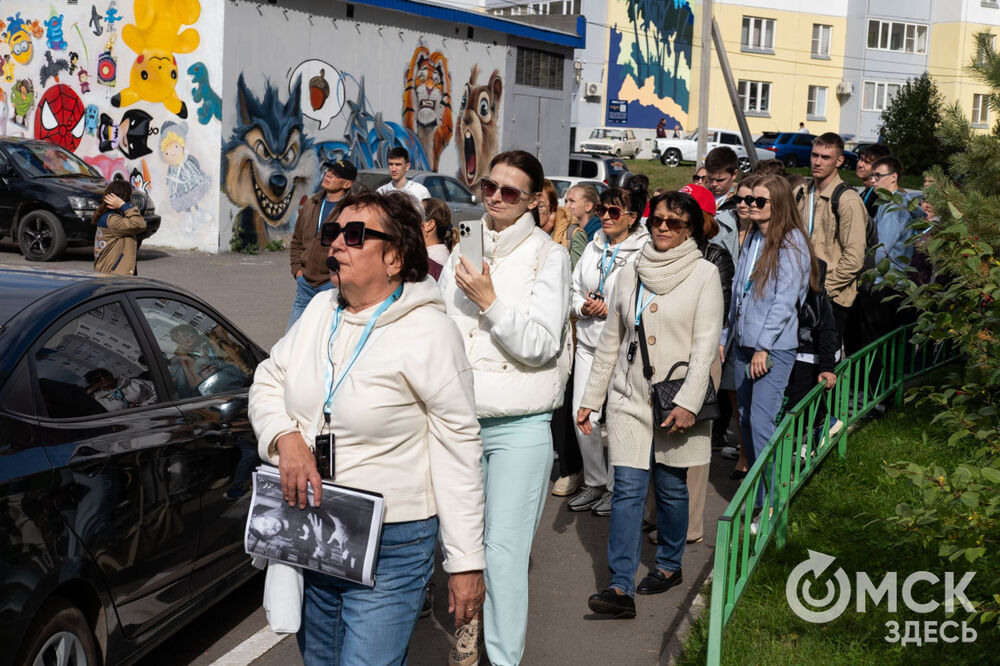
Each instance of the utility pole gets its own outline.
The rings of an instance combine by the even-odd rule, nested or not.
[[[712,0],[702,0],[701,45],[699,95],[698,124],[698,134],[696,163],[700,166],[703,162],[707,150],[710,82],[712,27],[714,23]]]
[[[720,30],[713,16],[711,22],[712,37],[715,45],[724,79],[742,138],[743,144],[746,149],[752,168],[756,168],[759,162],[743,109],[739,102],[738,93],[732,74]],[[699,144],[699,151],[702,149]]]

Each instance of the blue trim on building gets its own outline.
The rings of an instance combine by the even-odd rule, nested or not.
[[[421,3],[411,0],[349,0],[354,4],[364,5],[412,14],[434,19],[482,28],[506,34],[555,45],[579,49],[586,48],[586,19],[582,16],[577,17],[576,35],[550,30],[521,23],[497,18],[486,14]]]

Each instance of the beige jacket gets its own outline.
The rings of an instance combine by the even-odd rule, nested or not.
[[[127,203],[123,215],[110,210],[98,221],[95,236],[95,270],[101,273],[121,275],[135,275],[136,269],[138,245],[135,237],[146,230],[146,222],[137,208]]]
[[[839,198],[840,230],[837,234],[837,223],[831,207],[831,197],[838,184],[844,181],[836,174],[822,191],[813,194],[808,188],[799,201],[799,212],[808,231],[810,226],[810,201],[813,207],[812,228],[810,238],[816,258],[824,261],[828,267],[825,284],[826,289],[832,301],[844,307],[851,307],[857,295],[857,276],[863,265],[865,254],[865,237],[868,214],[863,202],[854,188],[848,188]]]
[[[593,365],[581,405],[596,411],[600,408],[607,393],[607,420],[610,464],[648,470],[652,443],[656,462],[675,467],[691,467],[710,463],[711,421],[698,422],[683,435],[666,435],[662,428],[654,428],[648,382],[643,376],[641,356],[637,349],[632,365],[626,359],[628,346],[635,339],[636,273],[647,261],[647,256],[656,252],[649,243],[638,260],[623,268],[604,329],[598,342]],[[666,293],[656,294],[642,315],[654,383],[663,380],[677,361],[688,361],[687,374],[682,367],[672,377],[687,379],[675,399],[675,403],[695,413],[701,409],[714,363],[717,358],[723,318],[723,295],[717,267],[702,258],[694,242],[690,240],[671,251],[689,263],[683,278]],[[672,269],[664,265],[655,272],[666,273]],[[718,375],[714,379],[718,388]]]
[[[456,572],[484,569],[484,495],[481,463],[482,449],[473,395],[473,375],[455,324],[447,315],[436,283],[429,277],[418,283],[405,283],[401,297],[380,316],[360,356],[335,394],[331,414],[331,428],[335,438],[336,483],[383,494],[386,504],[386,522],[393,523],[439,517],[445,571]],[[258,366],[249,395],[249,414],[258,439],[260,458],[278,465],[274,444],[281,435],[299,431],[311,446],[320,430],[327,388],[325,376],[330,359],[338,370],[346,365],[375,307],[353,315],[345,310],[328,356],[331,325],[336,308],[336,289],[316,295],[295,325],[273,347],[269,358]]]

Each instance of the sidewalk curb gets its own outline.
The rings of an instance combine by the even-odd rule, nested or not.
[[[712,581],[714,572],[714,555],[709,561],[709,565],[700,573],[695,595],[688,607],[678,619],[676,623],[676,629],[660,655],[660,663],[670,666],[676,663],[687,642],[692,625],[709,607],[709,597],[705,592],[706,585]]]

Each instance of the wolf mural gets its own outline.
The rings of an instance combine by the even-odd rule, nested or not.
[[[489,172],[489,163],[497,153],[499,134],[499,108],[503,87],[501,77],[498,70],[494,70],[486,85],[477,85],[479,71],[478,66],[474,65],[463,93],[455,131],[459,161],[458,178],[471,188]]]
[[[300,105],[300,80],[296,82],[286,102],[280,102],[277,88],[268,81],[262,99],[258,99],[247,87],[242,74],[238,78],[237,94],[238,124],[231,137],[222,147],[222,179],[223,189],[232,203],[242,208],[234,219],[233,233],[245,243],[264,245],[272,235],[288,235],[296,208],[293,204],[309,194],[319,172],[319,161],[310,139],[303,134],[303,118]]]

